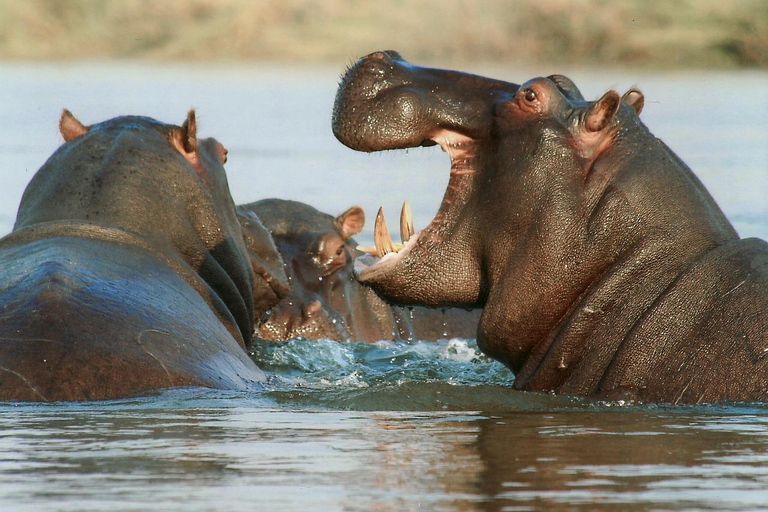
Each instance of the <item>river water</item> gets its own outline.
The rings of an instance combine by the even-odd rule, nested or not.
[[[243,510],[457,511],[600,510],[768,510],[768,405],[744,403],[678,407],[626,405],[511,391],[512,373],[479,353],[474,341],[448,338],[437,343],[347,343],[292,341],[286,344],[256,343],[252,355],[271,377],[263,390],[246,393],[178,389],[150,397],[102,403],[0,404],[0,510],[46,511]],[[104,64],[34,65],[5,63],[0,68],[0,234],[10,231],[24,185],[61,142],[56,127],[61,108],[66,106],[87,125],[121,114],[141,114],[180,125],[188,108],[197,107],[199,135],[217,137],[229,150],[228,177],[236,203],[272,197],[302,200],[333,214],[355,204],[363,206],[371,219],[380,204],[395,220],[402,199],[410,201],[418,230],[435,214],[448,178],[448,158],[436,148],[367,155],[346,150],[332,136],[328,122],[340,69],[279,67]],[[742,236],[768,236],[768,72],[653,72],[565,70],[591,99],[608,89],[638,86],[646,93],[645,123],[686,161],[705,183]],[[518,82],[564,69],[477,68],[473,71]],[[370,243],[373,225],[369,224],[358,240]]]

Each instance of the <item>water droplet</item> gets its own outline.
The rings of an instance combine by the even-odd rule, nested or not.
[[[323,281],[323,277],[321,275],[318,279],[319,281]]]

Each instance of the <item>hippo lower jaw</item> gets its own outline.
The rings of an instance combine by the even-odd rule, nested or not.
[[[376,281],[377,275],[385,275],[390,271],[390,267],[397,266],[413,249],[416,245],[419,238],[422,234],[422,230],[412,236],[408,241],[404,243],[402,248],[396,251],[391,252],[381,257],[368,253],[356,258],[354,264],[354,270],[356,278],[362,283]]]

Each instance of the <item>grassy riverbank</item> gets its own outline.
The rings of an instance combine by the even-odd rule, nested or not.
[[[117,59],[175,61],[242,61],[330,62],[347,61],[373,50],[395,48],[412,61],[448,64],[480,61],[518,63],[545,61],[580,66],[700,67],[768,67],[768,3],[764,0],[655,0],[641,1],[617,0],[410,0],[367,1],[357,0],[53,0],[0,0],[0,60],[50,60]]]

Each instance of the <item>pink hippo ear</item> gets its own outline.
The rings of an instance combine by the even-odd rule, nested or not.
[[[187,119],[185,121],[182,126],[182,142],[185,152],[192,153],[197,150],[196,125],[196,119],[195,110],[191,109],[188,113]]]
[[[644,95],[639,89],[635,88],[631,88],[621,97],[621,101],[629,105],[635,111],[638,116],[641,112],[644,106]]]
[[[60,133],[66,142],[67,142],[87,132],[88,128],[75,118],[69,110],[63,109],[59,124]]]
[[[343,239],[345,240],[358,233],[363,229],[365,221],[365,215],[363,209],[358,206],[353,206],[336,218],[336,222]]]
[[[617,113],[621,100],[617,92],[612,90],[606,93],[590,107],[586,114],[584,121],[586,129],[590,132],[599,132],[605,128]]]
[[[174,128],[171,132],[169,138],[172,146],[177,150],[197,169],[199,168],[199,160],[196,152],[197,148],[196,127],[196,118],[194,108],[189,112],[186,120],[180,128]]]

